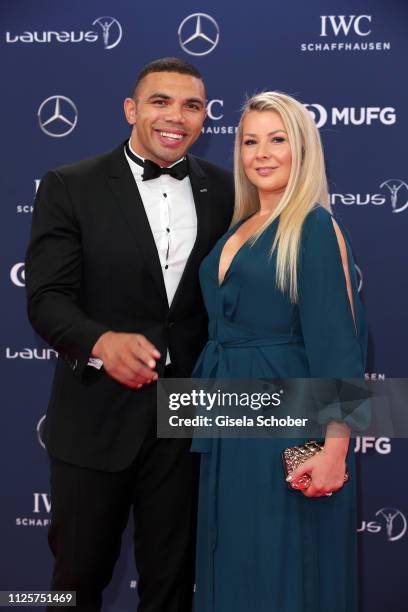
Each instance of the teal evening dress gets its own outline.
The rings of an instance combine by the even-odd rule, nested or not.
[[[193,440],[192,450],[201,454],[196,579],[195,612],[357,612],[356,505],[354,451],[350,448],[347,459],[350,481],[331,497],[307,498],[299,491],[290,490],[284,480],[280,451],[289,445],[287,439],[197,439]],[[344,230],[353,295],[355,324],[349,302],[340,252],[330,213],[319,205],[308,214],[303,226],[299,260],[298,303],[294,305],[275,283],[276,257],[269,254],[277,227],[278,219],[265,231],[255,244],[245,243],[236,254],[220,286],[218,278],[220,255],[226,242],[240,224],[232,228],[222,237],[202,263],[200,270],[201,287],[209,318],[209,340],[198,360],[193,378],[362,378],[364,374],[366,343],[366,326],[358,292],[353,256]]]

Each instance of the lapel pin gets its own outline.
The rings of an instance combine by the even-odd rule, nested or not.
[[[202,193],[207,192],[207,188],[202,188],[204,189],[200,189],[201,194]]]

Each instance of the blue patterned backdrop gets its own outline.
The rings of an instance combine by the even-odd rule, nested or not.
[[[207,80],[209,99],[208,117],[194,153],[231,169],[234,131],[244,97],[262,89],[276,89],[295,95],[310,108],[324,140],[334,212],[349,229],[357,261],[361,291],[370,322],[370,345],[367,378],[408,377],[407,346],[408,287],[406,283],[408,222],[408,170],[405,153],[408,122],[407,54],[408,6],[405,0],[271,1],[235,4],[215,0],[142,3],[131,0],[2,0],[0,7],[0,53],[2,84],[1,263],[2,327],[0,353],[2,377],[2,427],[0,475],[0,589],[47,589],[52,565],[46,539],[50,511],[47,456],[41,442],[41,428],[56,356],[32,331],[25,315],[24,259],[35,192],[40,178],[50,168],[114,148],[130,132],[122,111],[122,101],[131,91],[136,75],[145,63],[164,55],[180,56],[197,65]],[[361,438],[357,442],[361,478],[359,531],[362,612],[402,612],[407,609],[408,494],[406,488],[406,441]],[[136,575],[130,545],[130,526],[114,579],[106,596],[105,611],[119,612],[136,608]]]

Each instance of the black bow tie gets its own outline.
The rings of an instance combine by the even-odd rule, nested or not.
[[[157,178],[163,174],[167,174],[178,180],[181,180],[188,176],[189,171],[187,158],[184,158],[179,162],[171,167],[162,167],[147,158],[144,162],[133,153],[127,142],[126,147],[126,153],[133,161],[144,168],[143,177],[143,181],[145,181]]]

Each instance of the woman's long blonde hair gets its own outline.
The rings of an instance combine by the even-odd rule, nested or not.
[[[275,238],[271,247],[271,255],[276,249],[277,261],[276,280],[278,288],[288,293],[292,302],[297,302],[298,298],[297,268],[299,248],[303,223],[308,213],[318,204],[330,211],[327,183],[323,151],[319,133],[313,119],[305,107],[295,99],[280,92],[263,92],[252,97],[245,103],[236,134],[234,154],[235,206],[232,225],[258,211],[260,204],[257,188],[248,180],[242,163],[241,152],[243,133],[243,119],[249,111],[274,111],[280,115],[286,130],[291,149],[292,161],[289,180],[281,200],[269,218],[252,237],[254,243],[278,216],[279,222]]]

